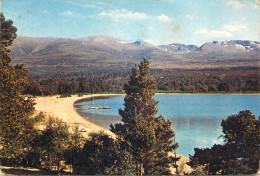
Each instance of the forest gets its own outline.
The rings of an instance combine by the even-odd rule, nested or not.
[[[159,93],[256,93],[260,91],[260,81],[259,68],[244,67],[240,68],[216,69],[182,70],[184,69],[165,70],[151,69],[151,74],[156,80],[156,92]],[[123,87],[130,75],[130,71],[115,71],[111,70],[109,71],[104,71],[77,73],[79,72],[71,73],[62,73],[39,75],[30,75],[29,79],[30,81],[30,86],[26,89],[25,94],[31,94],[35,96],[40,95],[53,95],[58,94],[66,96],[72,94],[82,94],[105,93],[124,93]]]
[[[153,98],[156,92],[156,86],[161,87],[162,91],[186,92],[185,86],[195,87],[187,92],[209,92],[213,90],[220,92],[230,92],[259,91],[258,69],[240,70],[195,70],[181,71],[177,70],[167,72],[159,70],[150,71],[148,58],[144,58],[138,66],[133,67],[131,72],[118,75],[118,73],[88,74],[69,74],[62,77],[58,75],[51,77],[32,79],[28,82],[29,72],[23,65],[12,66],[9,47],[16,37],[16,28],[11,20],[5,20],[4,15],[0,13],[0,100],[0,165],[16,167],[32,167],[48,171],[48,174],[55,175],[67,174],[72,175],[171,175],[171,169],[176,169],[176,174],[180,174],[176,162],[181,158],[176,156],[176,149],[180,146],[174,141],[175,133],[171,127],[172,122],[161,115],[157,116],[158,110],[157,106],[158,102]],[[214,145],[210,148],[201,149],[195,148],[195,154],[190,156],[188,164],[192,167],[193,171],[185,174],[208,175],[223,174],[254,174],[258,172],[259,166],[259,121],[248,109],[229,116],[221,121],[224,143]],[[103,133],[91,133],[84,136],[84,132],[75,124],[66,123],[56,117],[47,117],[42,113],[34,115],[35,103],[30,94],[35,95],[46,95],[59,94],[66,96],[72,94],[106,92],[112,91],[125,92],[124,108],[119,110],[119,115],[123,118],[120,122],[110,125],[110,130],[114,136]]]

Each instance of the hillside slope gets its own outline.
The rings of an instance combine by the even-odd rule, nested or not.
[[[199,47],[195,45],[174,44],[155,46],[146,42],[138,40],[136,41],[125,41],[109,36],[93,36],[79,39],[59,38],[41,38],[23,37],[19,36],[11,47],[11,55],[13,58],[13,64],[23,63],[32,71],[48,73],[53,72],[81,72],[87,70],[99,70],[97,69],[108,70],[112,69],[115,70],[129,69],[135,64],[140,62],[143,57],[148,57],[151,64],[151,68],[160,68],[164,69],[169,68],[215,68],[249,66],[259,66],[260,54],[260,46],[259,42],[235,40],[229,41],[215,41],[211,43],[206,43]]]

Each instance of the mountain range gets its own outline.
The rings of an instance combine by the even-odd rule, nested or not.
[[[76,39],[50,37],[42,38],[24,37],[19,35],[10,48],[13,60],[13,64],[25,64],[31,71],[50,72],[64,71],[69,72],[78,72],[87,70],[108,69],[130,69],[134,64],[138,64],[143,57],[147,57],[151,64],[151,68],[165,69],[174,68],[186,68],[190,69],[205,68],[242,67],[259,67],[260,55],[260,43],[255,41],[238,40],[222,41],[217,41],[206,43],[201,46],[174,43],[167,45],[163,45],[155,46],[147,42],[139,40],[135,41],[126,41],[116,38],[108,36],[94,36]]]

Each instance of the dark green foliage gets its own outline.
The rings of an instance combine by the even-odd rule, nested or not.
[[[17,136],[18,141],[14,142],[8,142],[12,145],[16,144],[20,146],[16,147],[18,146],[10,146],[17,149],[18,147],[19,151],[19,154],[17,151],[17,155],[13,157],[8,157],[4,155],[2,155],[2,164],[5,165],[16,166],[20,165],[25,166],[36,167],[40,166],[40,160],[39,156],[40,154],[34,148],[38,145],[38,141],[35,140],[40,134],[38,129],[35,126],[35,124],[41,121],[44,117],[41,112],[40,114],[35,117],[31,117],[25,122],[24,127]]]
[[[83,148],[78,155],[78,161],[74,167],[74,172],[77,174],[91,175],[100,174],[105,174],[106,167],[107,168],[111,168],[115,163],[117,159],[116,158],[115,143],[114,139],[103,133],[98,134],[96,133],[92,133],[94,134],[90,134],[90,139],[88,139],[85,143]]]
[[[43,114],[41,113],[37,115],[37,116],[29,118],[25,123],[25,126],[23,131],[21,132],[24,132],[20,134],[23,142],[23,147],[24,151],[22,155],[22,165],[25,166],[31,166],[38,167],[40,164],[40,155],[39,153],[35,151],[35,146],[37,145],[35,139],[40,135],[40,131],[36,128],[36,124],[40,122],[45,118]]]
[[[23,96],[22,93],[28,86],[28,78],[29,72],[20,65],[13,66],[9,63],[11,62],[10,51],[7,47],[11,45],[16,36],[16,28],[12,26],[12,21],[6,21],[2,13],[0,13],[0,43],[0,107],[0,134],[1,156],[9,159],[10,160],[17,160],[13,162],[17,163],[16,164],[20,162],[21,155],[23,154],[25,147],[24,139],[26,139],[25,135],[29,132],[26,126],[27,121],[32,113],[34,104],[31,98]]]
[[[35,80],[31,81],[30,80],[30,85],[28,87],[25,91],[24,94],[30,94],[34,96],[41,96],[43,95],[43,91],[41,86],[40,83]]]
[[[225,83],[220,83],[217,87],[218,91],[225,92],[231,92],[232,91],[231,87],[229,83],[223,82]]]
[[[111,125],[111,131],[117,135],[118,139],[123,141],[122,145],[133,155],[137,172],[137,174],[170,174],[169,168],[175,159],[168,156],[168,152],[175,150],[179,145],[173,143],[174,132],[171,128],[171,123],[169,120],[165,120],[163,116],[155,117],[158,111],[156,107],[158,103],[153,97],[155,93],[155,88],[156,86],[154,78],[149,76],[149,62],[145,57],[138,68],[136,65],[132,70],[132,74],[130,77],[130,81],[125,86],[126,98],[125,96],[124,110],[120,109],[119,112],[122,118],[122,123]]]
[[[63,78],[44,80],[34,80],[30,81],[30,86],[25,90],[24,94],[31,94],[35,96],[42,96],[58,94],[62,96],[62,97],[66,97],[71,95],[74,94],[88,94],[98,93],[111,92],[113,91],[109,84],[108,84],[106,80],[102,79],[81,78],[64,78],[66,75],[63,76]]]
[[[223,129],[225,144],[223,145],[215,145],[211,148],[201,149],[195,148],[195,153],[192,157],[191,155],[189,164],[194,168],[201,166],[207,174],[213,174],[253,174],[257,173],[259,165],[259,143],[260,139],[259,120],[256,120],[254,115],[248,110],[241,111],[236,115],[228,116],[226,120],[222,120],[221,124]]]
[[[64,152],[68,149],[70,136],[69,129],[67,125],[67,124],[56,118],[51,118],[50,116],[48,123],[46,127],[42,132],[42,133],[37,140],[38,140],[38,146],[41,152],[40,154],[42,163],[44,168],[49,169],[51,169],[51,166],[57,166],[57,169],[59,172],[60,168],[60,162],[65,159],[64,158]]]
[[[207,92],[259,92],[260,90],[259,68],[231,68],[229,69],[193,70],[168,70],[154,71],[153,75],[155,76],[157,83],[158,91],[161,92],[178,92],[176,93],[182,92],[193,93],[202,92],[200,93]]]
[[[193,149],[195,150],[195,154],[194,155],[190,157],[190,161],[189,165],[191,165],[194,169],[196,172],[196,168],[200,166],[202,166],[205,173],[208,174],[214,175],[219,174],[225,174],[225,172],[229,172],[227,171],[233,168],[228,164],[230,164],[232,160],[233,160],[231,155],[230,154],[231,151],[230,150],[228,147],[220,145],[215,145],[211,148],[201,149],[197,148]],[[194,175],[196,173],[195,171]]]
[[[218,92],[222,93],[229,92],[227,93],[238,92],[260,92],[259,68],[231,68],[229,69],[220,69],[198,70],[159,70],[151,69],[151,75],[156,79],[157,92],[176,93],[213,93]],[[66,95],[74,93],[100,93],[105,92],[118,93],[122,93],[123,86],[127,81],[131,73],[127,71],[118,71],[114,70],[108,71],[102,70],[96,71],[92,70],[92,72],[88,71],[83,73],[79,72],[71,73],[58,73],[51,75],[34,75],[30,74],[31,77],[30,86],[25,92],[26,94],[39,95],[47,95],[62,94]]]
[[[255,115],[254,115],[248,110],[244,110],[246,111],[240,111],[239,114],[230,116],[225,120],[222,121],[221,125],[223,129],[224,137],[225,141],[228,146],[232,147],[232,152],[237,160],[239,160],[240,165],[247,168],[244,172],[246,173],[244,174],[249,174],[256,173],[258,169],[259,163],[259,155],[260,135],[260,131],[259,120],[256,120]]]
[[[84,138],[80,132],[79,127],[80,126],[74,126],[72,131],[72,135],[71,133],[69,139],[69,144],[67,149],[64,152],[64,159],[66,163],[66,164],[71,165],[72,168],[73,166],[73,171],[77,171],[79,169],[80,159],[80,151],[82,150],[84,143]]]
[[[136,175],[136,170],[134,160],[132,154],[127,151],[127,150],[119,148],[121,146],[117,146],[117,153],[119,160],[115,163],[117,164],[111,167],[113,168],[110,168],[106,169],[106,173],[112,174],[115,175]]]
[[[1,49],[3,47],[7,47],[11,45],[12,45],[13,41],[16,37],[17,36],[16,34],[17,30],[16,27],[13,26],[13,21],[9,20],[5,20],[5,18],[3,14],[4,13],[0,13],[0,32],[1,30],[0,35],[0,45]]]
[[[120,148],[119,141],[115,140],[110,136],[102,132],[98,133],[94,133],[90,134],[90,138],[86,140],[82,149],[78,149],[74,156],[73,162],[71,163],[73,167],[74,174],[93,175],[99,174],[100,175],[135,175],[136,173],[132,155],[125,150]]]

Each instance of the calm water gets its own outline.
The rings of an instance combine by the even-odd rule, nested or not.
[[[163,115],[164,117],[169,119],[173,122],[172,127],[176,134],[176,140],[179,144],[179,148],[177,152],[185,156],[189,156],[189,154],[194,154],[194,147],[202,148],[209,147],[216,143],[222,143],[223,139],[218,137],[222,135],[221,120],[232,114],[236,114],[242,110],[249,109],[258,118],[260,114],[260,95],[203,95],[181,94],[166,94],[164,95],[155,95],[155,99],[159,101],[158,107],[159,111],[158,115]],[[124,94],[119,96],[112,96],[105,99],[97,99],[79,103],[75,106],[79,106],[83,109],[78,109],[79,113],[90,121],[108,129],[110,124],[120,122],[121,118],[118,113],[119,108],[124,108],[123,104],[124,102]],[[106,105],[111,107],[111,110],[87,110],[87,108],[94,106],[100,106],[104,106]]]

